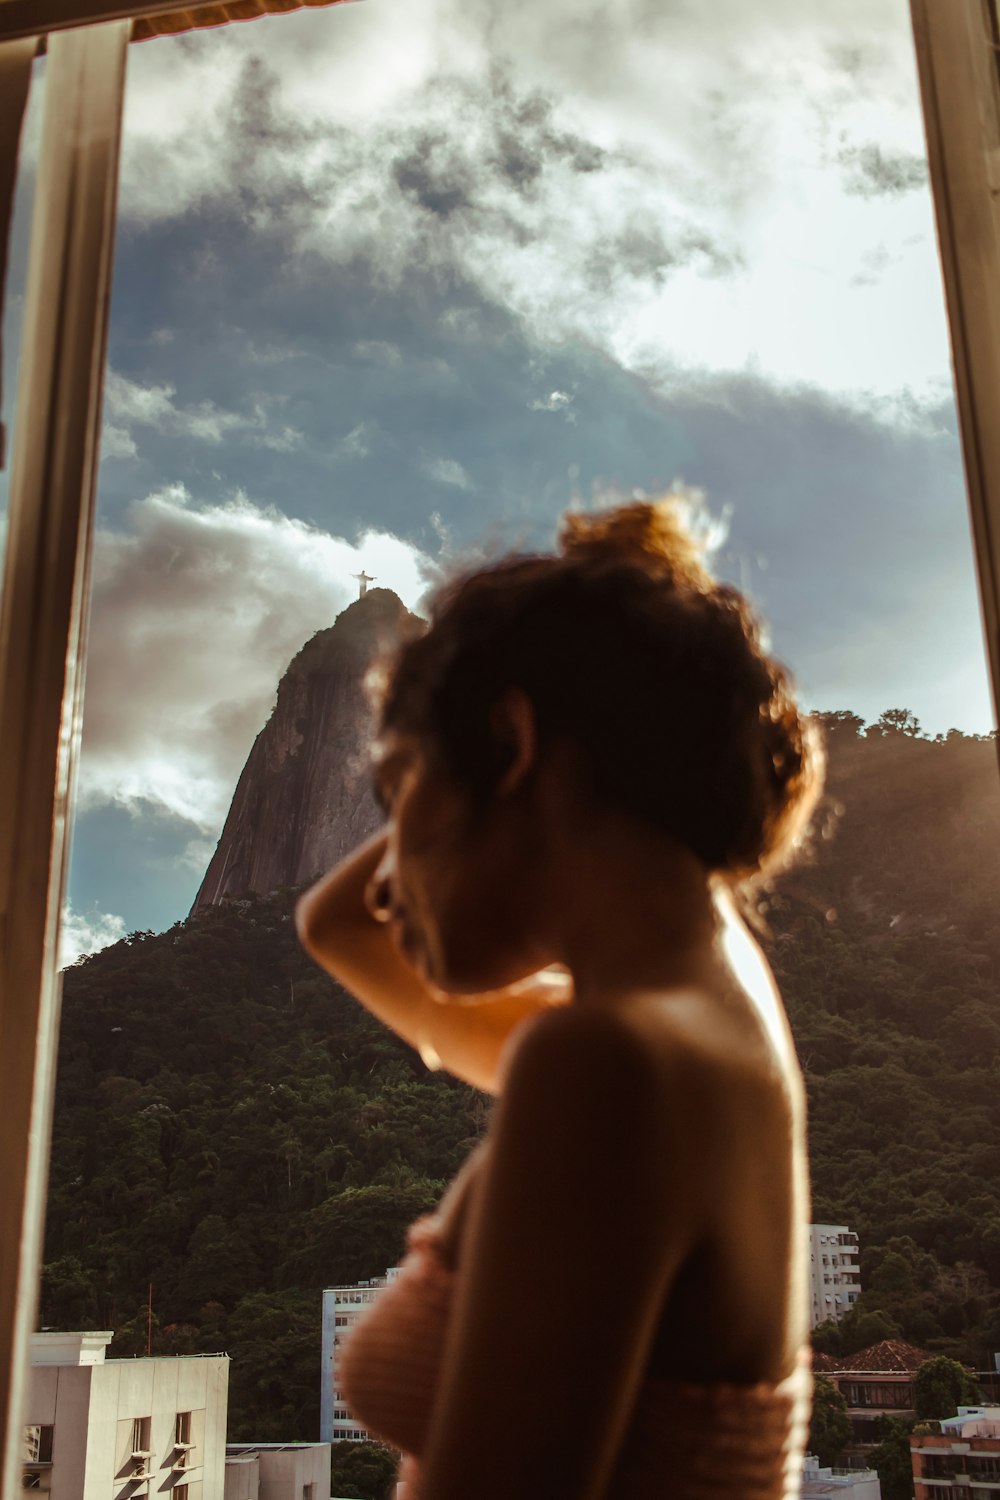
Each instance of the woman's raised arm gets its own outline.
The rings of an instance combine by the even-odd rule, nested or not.
[[[557,991],[543,980],[464,1001],[453,996],[437,996],[401,954],[385,924],[375,921],[365,902],[366,889],[384,853],[386,839],[383,833],[366,843],[301,896],[295,916],[301,942],[320,965],[408,1043],[418,1049],[430,1066],[439,1063],[454,1075],[478,1088],[496,1094],[501,1053],[511,1032],[524,1019],[553,1004]]]

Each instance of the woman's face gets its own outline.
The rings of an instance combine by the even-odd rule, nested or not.
[[[452,994],[476,994],[498,989],[527,976],[547,962],[532,931],[533,904],[528,893],[529,872],[525,870],[525,821],[508,799],[496,798],[485,808],[474,807],[470,796],[447,774],[417,736],[389,730],[377,744],[374,759],[374,787],[387,815],[387,848],[367,893],[371,911],[387,922],[394,940],[409,963],[433,986]]]

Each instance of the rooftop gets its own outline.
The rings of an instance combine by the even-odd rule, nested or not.
[[[32,1366],[86,1366],[104,1363],[106,1349],[114,1335],[112,1331],[46,1331],[31,1334],[30,1357]]]
[[[236,1458],[244,1456],[251,1456],[256,1453],[263,1452],[296,1451],[330,1446],[324,1442],[292,1441],[294,1442],[258,1442],[226,1444],[226,1458]]]
[[[813,1354],[813,1368],[816,1372],[906,1374],[912,1374],[931,1356],[925,1351],[898,1339],[887,1339],[840,1359],[824,1354]]]

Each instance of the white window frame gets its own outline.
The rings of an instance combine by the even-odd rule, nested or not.
[[[996,0],[911,0],[911,11],[948,318],[968,496],[995,716],[1000,702],[1000,355],[1000,60],[1000,34]]]
[[[36,185],[16,424],[12,441],[9,522],[0,618],[0,929],[0,1089],[5,1115],[0,1152],[0,1351],[0,1495],[14,1500],[20,1487],[18,1452],[31,1335],[35,1320],[60,998],[57,952],[82,693],[88,575],[116,198],[119,141],[128,23],[119,21],[56,35],[49,42],[44,119]],[[0,0],[0,48],[22,46],[4,39],[3,19],[10,0]]]

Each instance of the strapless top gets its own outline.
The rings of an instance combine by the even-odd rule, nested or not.
[[[604,1500],[717,1500],[724,1495],[736,1500],[794,1500],[800,1494],[803,1456],[809,1421],[811,1379],[808,1351],[804,1351],[793,1374],[777,1384],[701,1384],[649,1378],[640,1390]],[[376,1435],[405,1454],[400,1473],[405,1500],[421,1500],[420,1461],[427,1440],[451,1310],[455,1273],[441,1257],[436,1217],[430,1215],[410,1227],[407,1253],[397,1277],[385,1287],[349,1336],[340,1362],[341,1385],[354,1414]]]

